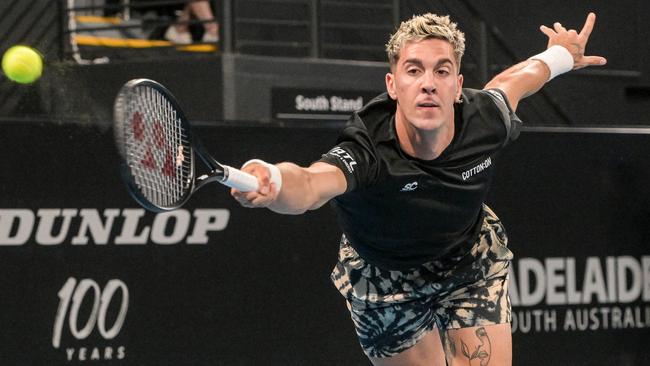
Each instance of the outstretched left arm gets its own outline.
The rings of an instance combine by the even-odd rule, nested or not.
[[[558,22],[554,23],[553,29],[543,25],[539,28],[549,39],[546,51],[527,60],[519,63],[503,71],[486,84],[485,89],[501,89],[506,95],[514,112],[520,100],[535,93],[548,81],[559,74],[572,70],[583,68],[588,66],[603,65],[607,62],[604,57],[596,56],[584,56],[585,48],[597,16],[590,12],[580,33],[572,29],[567,30]]]

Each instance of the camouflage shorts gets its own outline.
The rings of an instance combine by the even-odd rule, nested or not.
[[[507,245],[507,237],[499,219],[488,207],[484,205],[485,216],[478,240],[468,253],[427,263],[419,267],[403,271],[381,269],[365,262],[350,245],[346,237],[342,238],[338,261],[331,275],[332,281],[345,298],[362,348],[368,357],[388,357],[393,356],[413,346],[431,329],[453,329],[498,324],[510,322],[511,308],[508,293],[508,267],[513,256]]]

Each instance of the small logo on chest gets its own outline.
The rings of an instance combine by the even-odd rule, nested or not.
[[[418,188],[418,183],[417,181],[413,181],[415,182],[408,183],[399,191],[404,192],[413,191]]]
[[[491,166],[492,162],[490,157],[489,157],[481,163],[466,171],[462,173],[462,178],[464,181],[477,174],[481,172]]]

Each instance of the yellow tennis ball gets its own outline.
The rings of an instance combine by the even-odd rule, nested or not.
[[[43,67],[43,61],[41,55],[35,50],[27,46],[18,45],[10,48],[5,52],[2,58],[2,68],[5,74],[9,79],[22,84],[28,84],[34,82],[41,76]]]

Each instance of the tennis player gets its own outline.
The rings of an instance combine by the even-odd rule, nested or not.
[[[513,66],[499,74],[480,90],[462,88],[464,78],[459,72],[465,47],[464,35],[448,17],[426,14],[404,21],[386,44],[390,70],[385,77],[387,91],[354,113],[340,135],[337,145],[309,167],[303,168],[291,163],[270,164],[254,158],[241,168],[259,178],[260,189],[256,192],[243,193],[233,189],[232,194],[244,207],[266,207],[281,214],[299,214],[332,201],[343,230],[338,261],[331,275],[332,280],[346,300],[362,349],[374,365],[512,365],[511,310],[508,294],[508,268],[513,256],[507,245],[506,233],[498,218],[484,203],[492,174],[495,154],[517,136],[520,122],[514,113],[520,100],[538,91],[546,82],[563,73],[588,66],[606,64],[605,57],[585,56],[585,48],[596,19],[590,12],[581,31],[566,28],[559,23],[539,29],[549,38],[545,51]],[[281,179],[281,185],[269,184],[272,176]]]

